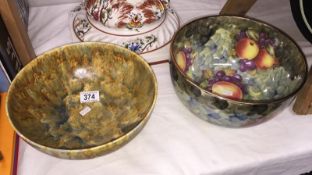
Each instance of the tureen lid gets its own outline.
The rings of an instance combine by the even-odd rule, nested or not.
[[[141,28],[145,24],[150,24],[161,19],[162,16],[164,15],[165,9],[164,3],[160,0],[86,0],[85,5],[88,17],[92,18],[93,20],[101,22],[105,26],[113,28],[125,28],[123,27],[132,28]]]
[[[151,52],[163,47],[170,42],[175,32],[180,27],[180,21],[175,11],[169,5],[169,0],[87,0],[71,11],[69,22],[72,29],[74,41],[93,41],[108,42],[121,45],[133,51],[141,54]]]

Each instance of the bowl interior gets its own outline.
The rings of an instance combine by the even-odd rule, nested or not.
[[[156,82],[154,74],[146,62],[139,56],[133,53],[128,50],[115,45],[100,43],[80,43],[57,48],[40,56],[26,66],[17,76],[14,80],[8,92],[7,111],[11,121],[18,133],[24,137],[38,144],[54,148],[69,149],[79,149],[88,148],[104,144],[116,139],[126,134],[133,129],[144,119],[148,116],[154,103],[156,96]]]
[[[293,95],[302,85],[305,81],[307,74],[307,64],[304,55],[295,43],[285,34],[279,30],[269,25],[259,21],[235,16],[211,16],[195,20],[185,25],[176,35],[173,41],[172,48],[172,53],[173,61],[185,77],[193,82],[205,91],[233,100],[240,101],[253,102],[279,100]]]

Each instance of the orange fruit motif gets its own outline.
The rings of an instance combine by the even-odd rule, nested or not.
[[[267,49],[261,49],[258,55],[255,60],[255,61],[257,68],[263,69],[270,68],[275,64],[276,64],[276,59],[265,50]]]
[[[259,51],[259,47],[257,43],[255,41],[248,38],[243,38],[237,42],[236,47],[235,49],[238,56],[242,59],[246,59],[251,60],[255,58],[258,55]]]
[[[232,83],[225,81],[220,81],[215,83],[214,83],[212,87],[212,92],[219,95],[227,98],[239,100],[243,98],[243,93],[240,87],[233,83]]]

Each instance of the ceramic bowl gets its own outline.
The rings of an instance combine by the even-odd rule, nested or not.
[[[157,93],[157,85],[155,76],[149,65],[138,55],[122,47],[113,44],[92,42],[73,44],[57,48],[43,54],[35,59],[20,71],[9,88],[7,100],[7,114],[16,132],[27,142],[34,147],[43,152],[57,157],[71,159],[81,159],[92,158],[117,149],[129,141],[140,131],[147,121],[155,104]]]
[[[201,118],[215,124],[231,127],[241,127],[253,125],[274,116],[273,112],[297,93],[305,82],[307,75],[307,63],[304,55],[300,49],[292,39],[280,30],[266,23],[253,19],[234,16],[209,16],[192,21],[181,28],[176,34],[171,45],[171,75],[173,84],[179,97],[188,109]]]

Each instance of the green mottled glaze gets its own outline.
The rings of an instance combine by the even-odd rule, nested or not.
[[[114,150],[131,140],[143,127],[147,121],[155,104],[157,93],[157,84],[155,76],[149,65],[139,56],[129,50],[113,44],[90,42],[69,45],[54,49],[38,57],[21,70],[12,83],[8,93],[7,104],[7,113],[14,128],[21,137],[32,146],[46,153],[60,158],[77,159],[92,158]],[[80,92],[99,91],[99,101],[80,103]],[[86,108],[91,110],[85,114],[80,112]]]
[[[173,84],[178,95],[187,108],[201,118],[215,124],[230,127],[241,127],[248,126],[260,123],[273,116],[279,107],[294,96],[301,88],[305,82],[307,77],[307,63],[303,53],[293,40],[281,31],[263,22],[246,18],[234,16],[210,16],[197,19],[185,25],[177,32],[171,45],[171,75]]]

